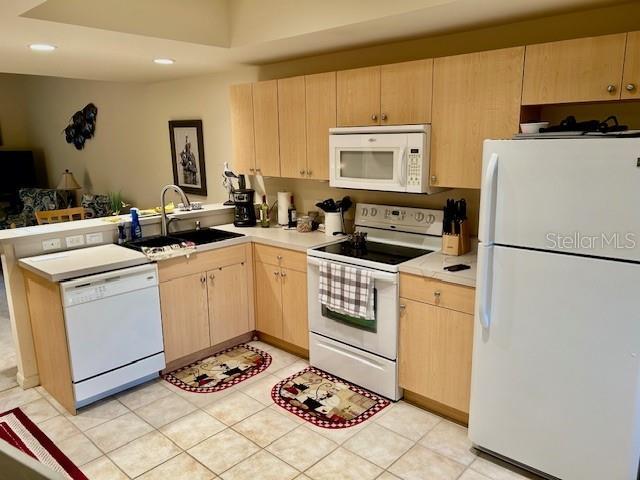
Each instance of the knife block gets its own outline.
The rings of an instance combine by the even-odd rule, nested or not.
[[[442,253],[448,255],[457,256],[465,254],[469,252],[471,248],[469,234],[469,230],[468,223],[465,221],[460,224],[460,234],[443,234],[442,239]]]

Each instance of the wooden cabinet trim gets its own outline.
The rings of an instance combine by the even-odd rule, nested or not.
[[[267,245],[255,244],[254,247],[255,260],[264,263],[272,265],[280,268],[291,269],[303,272],[307,272],[307,262],[306,253],[299,252],[287,249]]]
[[[159,280],[161,283],[184,276],[196,273],[203,272],[224,266],[247,261],[247,251],[251,248],[249,243],[201,252],[196,251],[188,257],[184,256],[166,260],[159,261],[158,266]]]
[[[400,296],[406,298],[440,307],[458,311],[469,314],[474,314],[475,294],[475,289],[473,288],[441,281],[431,278],[402,273],[400,277]]]

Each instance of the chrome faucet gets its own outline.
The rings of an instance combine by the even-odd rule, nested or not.
[[[165,237],[168,233],[168,224],[166,211],[165,206],[165,195],[168,190],[173,190],[180,195],[182,203],[184,204],[186,210],[190,210],[191,205],[189,200],[183,190],[179,187],[172,184],[164,186],[161,192],[160,198],[161,206],[161,234]]]

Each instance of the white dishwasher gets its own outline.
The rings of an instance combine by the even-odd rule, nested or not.
[[[165,366],[157,270],[156,265],[142,265],[60,282],[76,407],[80,407],[155,377]]]

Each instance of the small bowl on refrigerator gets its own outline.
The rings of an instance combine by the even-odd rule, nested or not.
[[[540,133],[540,129],[549,127],[550,123],[548,122],[537,122],[533,123],[520,123],[521,132],[524,134],[535,134]]]

